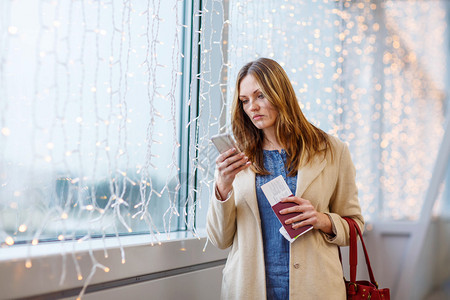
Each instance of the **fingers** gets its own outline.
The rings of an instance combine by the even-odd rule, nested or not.
[[[218,176],[216,180],[217,185],[220,191],[230,191],[235,177],[239,172],[249,167],[252,164],[248,160],[244,153],[236,153],[236,149],[231,149],[221,154],[216,160],[216,163],[218,172]]]
[[[293,196],[282,199],[283,202],[293,202],[297,204],[297,205],[281,210],[279,214],[288,214],[292,213],[296,215],[284,222],[287,224],[292,224],[292,228],[296,229],[297,228],[307,225],[314,225],[318,222],[317,216],[317,212],[309,200],[294,196]]]
[[[248,161],[247,162],[243,164],[239,167],[236,170],[235,168],[236,174],[243,170],[247,168],[252,164],[250,163],[252,162]]]
[[[216,160],[216,164],[219,164],[225,161],[226,159],[235,155],[237,150],[235,147],[224,152],[218,156]]]
[[[281,202],[292,202],[298,204],[297,206],[293,206],[282,210],[279,212],[283,214],[289,213],[302,212],[308,209],[309,206],[309,208],[313,208],[309,200],[304,199],[296,196],[292,196],[284,198],[283,199],[282,197]]]
[[[248,158],[249,157],[246,157],[244,153],[234,154],[232,153],[234,152],[228,153],[228,151],[223,153],[223,157],[221,154],[216,161],[216,163],[218,167],[219,172],[223,174],[223,175],[235,173],[237,174],[237,172],[241,171],[243,166],[245,167],[249,165]],[[227,154],[231,154],[232,155],[227,155]]]
[[[288,225],[291,224],[293,229],[296,229],[306,225],[312,225],[314,228],[317,222],[317,215],[315,214],[310,214],[302,213],[294,217],[289,219],[284,222]]]
[[[281,202],[293,202],[299,204],[301,204],[302,200],[305,200],[301,198],[296,196],[288,196],[290,197],[283,198],[282,197]]]
[[[231,190],[232,186],[232,184],[237,173],[247,168],[251,165],[251,162],[247,161],[247,162],[243,164],[238,167],[233,169],[229,172],[219,172],[219,176],[216,180],[216,184],[220,192],[221,191],[226,191],[228,191],[224,193],[220,195],[227,194]]]

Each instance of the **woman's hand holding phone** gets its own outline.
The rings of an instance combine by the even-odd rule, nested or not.
[[[220,153],[216,161],[218,172],[218,177],[216,180],[216,185],[219,193],[222,199],[225,199],[232,189],[232,184],[237,173],[245,169],[251,165],[244,153],[240,152],[230,134],[220,134],[210,138]]]
[[[216,161],[218,172],[218,177],[216,180],[216,185],[222,199],[225,199],[229,193],[232,189],[232,184],[236,175],[241,171],[249,167],[252,163],[248,161],[248,158],[243,152],[237,153],[237,149],[233,147],[233,148],[226,151],[219,155]]]

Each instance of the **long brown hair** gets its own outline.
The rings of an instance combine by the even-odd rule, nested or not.
[[[252,75],[257,82],[264,96],[278,111],[278,115],[275,125],[277,138],[287,153],[286,167],[290,170],[288,176],[294,176],[301,165],[309,163],[314,156],[322,152],[325,158],[326,151],[331,151],[330,140],[326,133],[310,123],[301,111],[295,92],[287,75],[283,69],[276,61],[266,58],[260,58],[243,66],[239,72],[237,77],[232,107],[232,127],[234,136],[239,146],[252,162],[252,169],[259,174],[266,175],[270,173],[264,168],[263,157],[263,144],[264,136],[263,131],[255,127],[250,119],[244,111],[242,103],[239,99],[241,80],[248,75]]]

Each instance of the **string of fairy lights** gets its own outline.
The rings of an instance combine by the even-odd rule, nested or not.
[[[286,70],[292,82],[302,109],[310,121],[330,133],[338,136],[348,143],[357,169],[357,181],[362,209],[369,222],[372,218],[403,219],[416,219],[419,214],[443,132],[444,114],[443,109],[446,72],[445,67],[446,24],[445,3],[438,1],[360,1],[289,1],[275,4],[270,1],[230,1],[230,18],[233,22],[229,36],[230,56],[229,63],[236,67],[230,69],[230,78],[235,78],[239,67],[248,61],[261,56],[275,58]],[[232,94],[235,86],[229,84],[227,93]]]
[[[193,1],[192,16],[184,12],[190,6],[182,0],[114,1],[61,1],[41,0],[31,4],[8,0],[0,3],[0,242],[2,248],[26,243],[30,254],[25,267],[32,268],[31,249],[46,239],[91,243],[93,239],[130,233],[149,232],[145,237],[151,245],[158,244],[173,231],[182,228],[197,236],[198,216],[206,211],[213,180],[215,152],[208,138],[218,132],[229,130],[231,101],[237,72],[246,62],[262,56],[276,59],[287,71],[299,99],[300,106],[309,120],[326,131],[348,142],[356,168],[361,205],[366,218],[414,219],[418,217],[443,131],[445,73],[446,13],[442,1],[336,1],[332,0],[258,1],[221,0]],[[78,280],[85,282],[80,298],[97,270],[110,271],[90,252],[91,272],[83,274],[76,256],[76,242],[72,249],[63,255],[61,283],[66,279],[66,260],[73,260]],[[193,32],[191,44],[201,50],[188,53],[185,47],[190,26]],[[126,253],[120,245],[122,263],[126,263]],[[182,158],[186,151],[189,159],[186,163]]]

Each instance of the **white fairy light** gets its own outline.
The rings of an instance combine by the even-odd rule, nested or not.
[[[444,73],[443,65],[428,64],[435,72],[423,69],[422,59],[446,60],[440,50],[443,43],[445,17],[440,6],[426,6],[425,2],[387,1],[375,4],[364,1],[235,1],[202,1],[194,0],[194,16],[202,16],[200,27],[194,28],[193,43],[202,50],[188,60],[182,52],[183,33],[189,27],[182,23],[182,0],[147,0],[131,5],[131,1],[50,3],[43,1],[32,10],[39,16],[31,34],[21,18],[12,20],[11,7],[20,3],[6,0],[0,8],[5,12],[0,20],[0,61],[6,62],[0,70],[0,105],[0,199],[3,209],[18,215],[18,223],[0,228],[0,233],[7,232],[6,246],[22,238],[32,240],[31,245],[37,245],[49,221],[63,226],[89,224],[100,233],[124,233],[148,229],[155,245],[174,228],[175,218],[183,221],[188,229],[196,236],[195,213],[205,208],[212,187],[215,153],[208,139],[213,134],[230,128],[230,108],[236,74],[244,63],[262,56],[275,58],[286,69],[305,113],[313,123],[349,142],[357,170],[363,211],[369,219],[379,214],[390,219],[413,219],[417,217],[442,129],[442,85],[437,78]],[[36,214],[21,216],[29,194],[26,185],[43,192],[45,187],[52,187],[52,196],[43,193],[42,205],[50,211],[46,217]],[[34,62],[31,74],[14,74],[21,59],[10,49],[21,48],[27,35],[34,41],[30,61]],[[188,168],[179,165],[180,135],[190,140]],[[190,88],[180,86],[181,78],[190,75],[179,67],[187,63],[186,70],[199,70],[193,77]],[[93,275],[83,276],[75,259],[78,279],[88,284]],[[71,232],[60,232],[55,238],[66,241],[72,237]],[[92,255],[92,272],[109,268],[98,264]],[[89,242],[92,232],[87,230],[81,242]],[[110,217],[118,225],[102,227]],[[180,123],[181,107],[187,116],[184,124]],[[20,91],[11,89],[22,84],[31,88]],[[199,94],[184,94],[181,100],[180,89]],[[376,18],[381,13],[385,14],[386,23]],[[220,30],[211,30],[213,24],[222,24]],[[428,27],[417,26],[420,17]],[[23,143],[25,149],[10,150]],[[427,43],[419,43],[421,37],[427,38]],[[373,132],[381,126],[385,131]],[[21,188],[13,183],[24,182]],[[164,208],[154,208],[164,202]],[[179,173],[181,167],[188,175]],[[121,246],[123,264],[125,255]],[[25,265],[31,267],[31,259]]]

